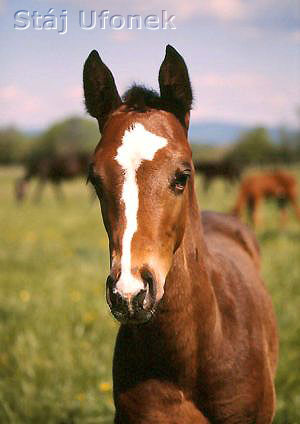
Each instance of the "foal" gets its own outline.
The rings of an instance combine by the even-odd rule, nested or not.
[[[75,152],[71,154],[61,154],[45,155],[42,157],[31,157],[25,164],[25,171],[23,176],[16,181],[15,188],[15,193],[17,201],[23,201],[27,192],[29,183],[33,178],[37,178],[38,182],[35,195],[36,201],[40,201],[44,189],[47,182],[51,183],[55,189],[58,199],[62,198],[62,192],[60,188],[62,181],[73,179],[79,176],[87,175],[86,174],[90,160],[90,155],[83,152]]]
[[[194,173],[191,152],[187,139],[192,92],[187,69],[183,59],[173,47],[167,46],[166,55],[159,72],[160,95],[141,87],[134,86],[120,99],[112,74],[95,51],[90,54],[84,66],[84,89],[86,106],[89,113],[97,119],[102,136],[93,156],[89,177],[99,196],[104,224],[109,238],[111,270],[106,285],[107,301],[113,314],[121,323],[115,347],[113,367],[114,397],[116,410],[115,424],[198,424],[202,423],[235,424],[271,424],[275,408],[274,376],[277,358],[277,344],[276,327],[270,299],[260,278],[258,246],[251,232],[234,218],[216,213],[199,213],[194,186]]]
[[[242,172],[242,166],[232,161],[225,159],[219,160],[212,160],[206,161],[198,160],[194,162],[195,173],[202,174],[204,181],[204,190],[208,191],[210,185],[213,180],[219,177],[222,178],[232,184],[240,180]]]
[[[259,174],[246,177],[242,182],[235,206],[232,212],[235,216],[240,216],[244,208],[248,208],[250,219],[255,228],[259,224],[258,209],[264,199],[271,198],[276,200],[281,213],[281,224],[283,225],[286,220],[286,210],[289,203],[294,209],[298,220],[300,220],[300,208],[297,201],[297,182],[294,176],[282,170],[277,170],[272,172],[268,172],[264,174]]]

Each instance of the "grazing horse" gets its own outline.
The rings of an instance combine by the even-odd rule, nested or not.
[[[212,181],[217,178],[220,177],[226,180],[230,183],[236,182],[240,180],[242,171],[242,166],[238,165],[232,161],[225,159],[220,160],[214,160],[206,161],[198,160],[194,162],[194,167],[196,173],[202,174],[204,181],[204,190],[207,191]]]
[[[25,172],[24,176],[17,180],[15,187],[15,193],[18,201],[22,201],[24,198],[28,188],[28,185],[32,178],[38,178],[38,184],[35,196],[36,200],[40,200],[44,188],[46,183],[50,182],[56,190],[58,197],[62,196],[60,189],[60,184],[65,180],[72,179],[76,177],[86,175],[90,161],[90,155],[83,152],[79,153],[65,154],[54,154],[50,156],[33,157],[28,160],[25,166]]]
[[[240,216],[243,209],[247,208],[251,222],[255,227],[259,224],[258,209],[263,199],[271,198],[275,199],[277,202],[281,212],[281,224],[283,225],[286,220],[286,209],[289,203],[294,207],[297,217],[300,221],[300,209],[297,202],[297,182],[295,178],[287,172],[280,170],[246,177],[241,185],[236,204],[232,212],[235,216]]]
[[[121,324],[116,341],[113,364],[113,388],[116,411],[114,424],[198,424],[202,423],[229,424],[269,424],[273,419],[275,407],[274,375],[277,361],[277,340],[275,320],[270,299],[262,282],[259,271],[259,251],[253,233],[235,218],[221,214],[205,212],[200,215],[194,185],[194,171],[191,151],[187,138],[192,97],[192,91],[187,68],[183,59],[173,47],[167,45],[166,54],[159,73],[160,94],[135,85],[121,98],[118,93],[113,76],[96,51],[92,51],[85,62],[83,76],[85,101],[88,112],[97,119],[102,137],[95,150],[89,172],[89,178],[99,197],[103,220],[109,238],[110,258],[110,272],[106,284],[106,297],[112,313]]]

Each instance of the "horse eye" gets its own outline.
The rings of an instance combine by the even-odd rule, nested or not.
[[[90,163],[88,169],[88,174],[86,182],[87,184],[90,183],[94,186],[95,184],[95,177],[93,169],[93,163]]]
[[[91,183],[95,190],[98,196],[99,197],[100,197],[102,190],[102,179],[97,175],[96,175],[92,172],[90,172],[88,176],[87,183]]]
[[[183,191],[186,185],[187,181],[190,176],[190,172],[189,170],[185,170],[187,171],[177,173],[175,176],[174,183],[174,188],[179,191]]]

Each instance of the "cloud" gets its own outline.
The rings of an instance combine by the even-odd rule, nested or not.
[[[236,72],[225,75],[224,74],[212,73],[208,73],[195,78],[194,81],[198,87],[206,88],[210,88],[221,89],[219,88],[234,89],[241,90],[248,89],[259,86],[262,87],[267,83],[266,78],[259,74],[249,73]]]
[[[7,85],[9,86],[0,86],[0,101],[4,102],[12,99],[16,99],[18,94],[18,91],[16,86],[12,85]]]
[[[200,0],[191,0],[187,1],[179,0],[153,0],[149,1],[131,0],[115,0],[107,4],[99,3],[99,0],[86,0],[83,4],[82,0],[53,0],[52,1],[53,6],[67,8],[76,7],[77,10],[94,10],[99,12],[103,9],[108,9],[111,15],[118,14],[125,16],[129,14],[139,14],[146,16],[149,14],[155,14],[160,15],[162,10],[166,10],[170,16],[172,14],[176,16],[176,22],[184,22],[196,19],[200,19],[204,20],[210,19],[218,21],[228,22],[237,21],[255,27],[265,28],[270,27],[288,31],[295,30],[298,24],[299,28],[299,5],[298,0]],[[0,13],[3,7],[6,0],[0,0]]]
[[[163,9],[167,10],[170,14],[174,14],[179,20],[186,20],[197,17],[206,17],[215,18],[219,20],[227,20],[238,19],[242,17],[246,10],[245,3],[241,0],[225,0],[195,1],[169,0],[164,1],[163,6],[160,0],[152,0],[152,3],[144,3],[144,12],[154,9],[159,10]],[[136,7],[138,6],[138,2],[136,2]]]
[[[183,21],[200,16],[205,18],[206,17],[215,18],[219,20],[228,20],[239,19],[245,15],[249,3],[242,0],[211,0],[207,1],[191,0],[187,1],[177,0],[152,0],[151,2],[136,0],[131,0],[130,2],[121,0],[116,0],[108,6],[104,6],[113,14],[116,13],[124,15],[131,14],[140,14],[161,13],[162,10],[167,10],[167,13],[175,15],[177,19]],[[97,11],[100,11],[103,6],[99,7],[99,0],[85,0],[85,8],[92,8]],[[77,5],[82,8],[82,0],[68,0],[69,4]],[[59,2],[62,0],[57,0],[55,1]]]
[[[271,125],[278,125],[278,123],[296,124],[296,116],[295,112],[300,93],[290,88],[285,84],[281,85],[279,81],[273,80],[264,75],[253,73],[244,73],[240,72],[225,74],[209,73],[193,79],[194,91],[196,94],[196,100],[193,115],[193,120],[206,120],[239,121],[253,125],[260,123]]]
[[[290,40],[295,43],[298,44],[300,43],[300,30],[296,31],[293,31],[290,35]]]
[[[135,33],[124,30],[119,30],[121,31],[111,31],[111,39],[120,43],[126,43],[131,41],[135,39]]]
[[[40,98],[22,89],[22,88],[12,84],[13,85],[9,85],[0,87],[0,98],[1,120],[4,122],[13,122],[21,116],[23,120],[30,118],[32,118],[32,114],[37,113],[41,111],[42,103]]]
[[[42,96],[33,94],[28,90],[26,90],[19,86],[14,84],[4,86],[0,86],[0,111],[1,109],[0,125],[16,124],[24,128],[41,128],[53,121],[59,119],[65,115],[80,114],[84,113],[82,89],[81,85],[67,87],[58,100],[55,92],[46,93]],[[57,106],[59,101],[59,108]]]
[[[115,0],[106,5],[99,4],[99,0],[86,0],[83,7],[83,0],[66,0],[63,7],[76,7],[77,9],[94,10],[99,12],[103,9],[109,10],[111,16],[114,14],[120,14],[126,16],[129,14],[139,14],[145,17],[150,14],[155,14],[161,17],[161,11],[166,9],[168,16],[175,15],[177,27],[181,24],[197,20],[199,24],[203,23],[206,24],[210,21],[214,21],[217,23],[230,23],[240,24],[241,27],[245,26],[255,28],[266,31],[271,29],[278,32],[290,32],[299,28],[299,9],[298,0],[199,0],[191,0],[187,1],[179,0],[154,0],[150,1],[130,0]],[[52,0],[58,4],[63,0]]]
[[[246,15],[247,9],[245,2],[238,0],[212,0],[209,2],[203,2],[203,4],[199,2],[202,6],[202,11],[200,8],[199,12],[216,18],[222,20],[230,20],[241,19]]]
[[[82,85],[74,85],[76,86],[69,87],[65,90],[64,97],[65,99],[74,100],[79,100],[83,99],[83,90]]]

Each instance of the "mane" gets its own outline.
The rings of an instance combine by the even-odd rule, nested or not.
[[[184,105],[179,102],[174,100],[171,96],[166,96],[166,98],[162,98],[160,94],[156,91],[154,89],[148,88],[143,85],[138,85],[134,83],[124,94],[122,97],[123,103],[129,111],[132,111],[144,113],[150,109],[163,110],[171,113],[176,116],[184,128],[186,128],[185,117]],[[190,110],[191,103],[186,111]]]
[[[133,84],[123,95],[122,99],[125,105],[131,110],[141,112],[145,112],[150,109],[161,109],[166,110],[167,108],[165,103],[161,97],[160,97],[159,93],[152,89],[146,87],[142,85]]]

